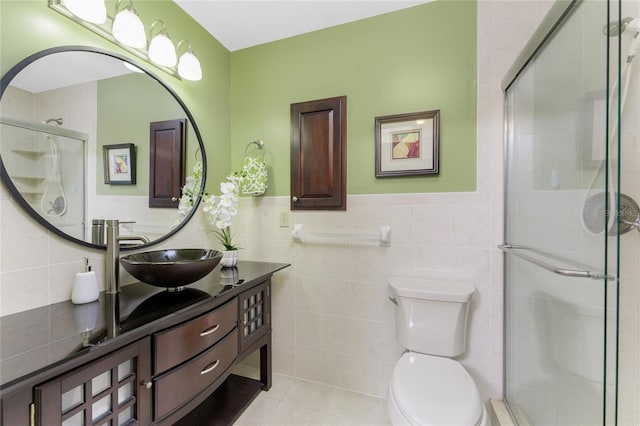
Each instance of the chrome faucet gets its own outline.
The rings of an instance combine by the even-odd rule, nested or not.
[[[122,223],[136,223],[131,221],[123,222],[116,220],[105,220],[107,228],[106,235],[105,276],[106,274],[105,292],[108,294],[115,294],[120,292],[119,265],[120,241],[140,241],[144,244],[150,242],[149,238],[143,235],[119,235],[119,225]]]

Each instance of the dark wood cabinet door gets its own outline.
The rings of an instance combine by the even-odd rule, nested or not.
[[[239,312],[239,334],[240,338],[239,347],[239,351],[242,352],[262,337],[271,329],[270,300],[270,280],[265,282],[239,294],[238,298]]]
[[[346,96],[291,104],[291,210],[346,210]]]
[[[177,207],[181,196],[181,189],[185,181],[185,149],[186,119],[181,119],[150,123],[150,156],[149,197],[149,207]]]
[[[42,426],[71,424],[94,425],[146,425],[150,424],[151,406],[151,392],[146,385],[151,382],[150,351],[150,338],[145,338],[124,348],[41,385],[35,388],[36,414],[36,424]]]

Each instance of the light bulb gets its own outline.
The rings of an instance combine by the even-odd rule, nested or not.
[[[187,80],[197,81],[201,80],[202,76],[202,72],[200,63],[197,57],[193,53],[190,47],[185,53],[181,55],[178,64],[178,72],[181,77]]]
[[[104,0],[61,0],[64,5],[71,13],[79,18],[91,23],[100,24],[104,23],[107,19],[106,8]]]
[[[160,23],[163,27],[160,33],[152,37],[149,44],[148,55],[151,61],[167,67],[175,67],[177,60],[175,48],[167,33],[166,28],[161,21],[154,21],[150,30],[150,36],[156,23]]]
[[[125,45],[136,48],[145,48],[147,40],[144,27],[139,17],[131,5],[131,7],[118,12],[113,22],[112,31],[114,38]]]

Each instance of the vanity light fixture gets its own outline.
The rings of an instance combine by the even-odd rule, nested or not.
[[[178,64],[177,51],[168,35],[166,27],[162,20],[155,20],[150,28],[148,50],[146,44],[147,40],[144,26],[133,5],[133,0],[129,0],[128,6],[122,7],[123,0],[116,0],[115,17],[111,18],[106,12],[105,0],[48,0],[50,8],[67,17],[91,31],[116,44],[130,53],[152,64],[159,69],[179,79],[195,81],[202,80],[202,71],[200,63],[193,51],[190,43],[184,40],[187,46],[186,50],[181,56]],[[182,42],[178,44],[180,48]]]
[[[164,22],[160,20],[157,20],[152,23],[150,30],[149,55],[150,60],[158,64],[169,67],[175,66],[177,61],[176,50],[167,32]],[[156,24],[162,25],[162,29],[154,37],[153,33],[154,29],[157,25]]]
[[[62,3],[72,14],[85,21],[96,24],[101,24],[107,21],[107,17],[106,8],[104,0],[62,0]]]
[[[147,41],[144,26],[137,13],[133,5],[133,0],[129,0],[129,6],[119,11],[122,0],[118,0],[116,4],[115,13],[115,17],[113,21],[112,32],[115,39],[128,46],[136,48],[146,48]]]
[[[180,48],[185,42],[188,46],[187,49],[180,57],[178,63],[178,72],[181,77],[187,80],[198,81],[202,79],[202,72],[200,62],[193,52],[191,44],[186,40],[181,40],[177,46],[176,51],[180,52]]]

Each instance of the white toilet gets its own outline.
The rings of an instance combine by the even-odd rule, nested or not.
[[[483,426],[487,424],[487,415],[474,381],[461,364],[451,358],[462,354],[465,350],[468,311],[471,297],[475,289],[472,285],[464,283],[397,278],[390,278],[388,281],[395,305],[396,335],[400,344],[407,349],[395,366],[387,397],[388,416],[393,425],[430,425]]]

